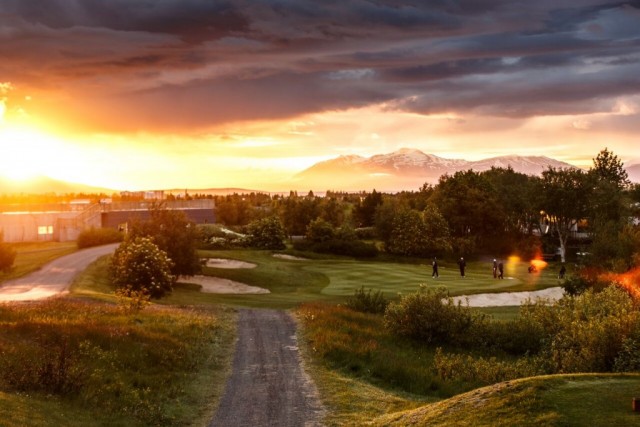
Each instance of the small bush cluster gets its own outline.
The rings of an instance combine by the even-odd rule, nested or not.
[[[9,272],[14,264],[17,253],[13,247],[3,241],[3,234],[0,230],[0,271],[5,272]]]
[[[116,250],[111,260],[110,271],[111,279],[116,288],[130,291],[140,291],[152,298],[160,298],[166,294],[171,292],[175,279],[170,270],[172,263],[165,252],[161,250],[149,238],[136,237],[135,239],[124,241]]]
[[[92,227],[92,228],[84,230],[79,234],[77,241],[77,245],[79,249],[103,245],[113,243],[122,242],[124,237],[124,233],[112,228],[96,228]]]
[[[346,306],[352,310],[366,313],[379,314],[383,314],[385,311],[389,303],[384,297],[381,291],[377,291],[373,293],[371,289],[367,291],[364,290],[364,285],[360,289],[356,289],[353,296],[347,299]]]
[[[476,358],[469,355],[461,354],[445,353],[441,348],[437,348],[434,360],[434,369],[437,374],[443,381],[450,382],[463,382],[480,386],[524,377],[528,377],[543,374],[544,370],[540,366],[540,362],[534,358],[530,357],[521,358],[514,361],[499,360],[495,357],[484,358],[480,357]]]
[[[286,247],[285,243],[286,235],[283,227],[278,217],[274,216],[251,222],[247,227],[248,234],[247,238],[247,242],[249,246],[260,249],[276,250],[280,250]]]
[[[461,303],[455,304],[444,288],[428,289],[422,285],[419,292],[403,296],[399,302],[393,302],[388,306],[384,317],[386,326],[395,334],[430,344],[457,343],[462,343],[468,340],[467,334],[475,323],[481,322],[483,317],[473,312]]]
[[[205,250],[221,250],[239,248],[248,246],[246,235],[218,225],[210,224],[198,225],[198,249]]]

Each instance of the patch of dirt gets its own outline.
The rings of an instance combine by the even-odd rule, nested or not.
[[[281,426],[320,427],[326,410],[321,404],[316,387],[304,370],[298,349],[295,320],[286,311],[272,310],[241,309],[238,322],[238,336],[231,375],[228,380],[217,411],[208,427],[269,426]]]
[[[294,255],[282,254],[273,254],[273,258],[274,257],[282,259],[289,260],[304,261],[308,260],[307,258],[292,256]]]
[[[522,292],[514,292],[492,293],[453,297],[453,299],[456,304],[460,301],[464,306],[468,301],[469,307],[482,307],[505,306],[519,306],[527,299],[535,300],[538,298],[546,299],[553,302],[559,300],[563,295],[563,289],[559,286],[538,291]]]
[[[252,286],[239,282],[234,281],[227,279],[208,276],[196,275],[183,280],[180,282],[197,284],[202,287],[201,292],[223,294],[266,294],[271,292],[268,289]]]
[[[228,269],[250,269],[258,266],[255,264],[237,260],[226,259],[216,258],[207,258],[206,261],[206,266],[209,267]]]

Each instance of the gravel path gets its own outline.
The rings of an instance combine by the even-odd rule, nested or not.
[[[42,267],[41,269],[21,278],[6,282],[0,285],[0,302],[11,301],[26,301],[43,299],[68,292],[69,287],[75,276],[99,257],[113,252],[119,244],[113,244],[84,249],[56,259]]]
[[[239,316],[238,337],[233,363],[232,373],[228,381],[218,409],[209,427],[276,426],[284,427],[293,426],[320,426],[324,410],[319,400],[316,388],[302,368],[295,332],[296,327],[293,318],[287,312],[275,310],[242,309]]]

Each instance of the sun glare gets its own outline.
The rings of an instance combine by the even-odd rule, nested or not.
[[[29,129],[17,128],[0,128],[0,175],[12,180],[20,181],[29,179],[39,175],[48,174],[52,169],[56,167],[56,163],[59,156],[57,148],[58,144],[56,140],[37,131]]]

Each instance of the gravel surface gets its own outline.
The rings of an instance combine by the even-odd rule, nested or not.
[[[233,363],[233,371],[228,381],[218,409],[209,427],[309,426],[321,426],[324,410],[319,400],[316,388],[302,368],[295,332],[296,327],[292,316],[284,311],[256,309],[242,309],[239,316],[238,337]]]
[[[68,292],[68,288],[76,275],[99,257],[113,252],[119,244],[113,244],[84,249],[56,259],[42,267],[41,269],[21,278],[6,282],[0,285],[0,302],[7,301],[26,301],[43,299]]]

